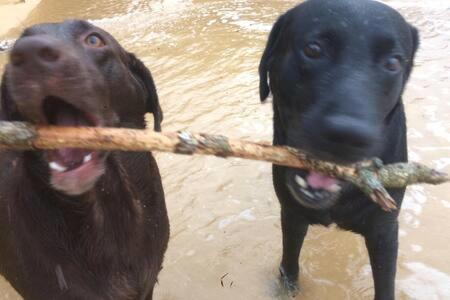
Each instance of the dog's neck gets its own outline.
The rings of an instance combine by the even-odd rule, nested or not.
[[[128,179],[128,175],[117,156],[111,155],[108,159],[105,173],[94,188],[85,194],[77,197],[69,197],[53,190],[49,184],[43,185],[36,181],[41,174],[27,168],[26,157],[16,166],[24,172],[32,172],[17,179],[12,187],[14,203],[10,204],[10,217],[18,238],[17,242],[24,244],[22,250],[31,247],[52,247],[52,249],[35,249],[37,253],[43,254],[48,253],[57,256],[51,259],[58,260],[58,254],[62,257],[68,253],[74,253],[89,260],[84,262],[92,266],[103,266],[128,259],[136,239],[142,238],[143,233],[141,202]],[[120,253],[124,254],[122,258]]]

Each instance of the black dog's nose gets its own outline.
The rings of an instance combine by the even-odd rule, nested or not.
[[[29,64],[38,65],[42,67],[50,68],[57,63],[60,59],[62,53],[60,49],[61,47],[58,42],[51,39],[45,36],[32,36],[22,38],[17,41],[11,53],[10,60],[12,65],[16,67],[20,67]]]
[[[324,138],[328,139],[331,142],[337,144],[346,144],[353,147],[360,148],[367,148],[372,146],[376,133],[374,128],[362,120],[347,116],[331,116],[324,119],[323,128]]]

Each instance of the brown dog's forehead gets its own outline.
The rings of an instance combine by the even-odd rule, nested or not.
[[[87,33],[92,32],[100,33],[104,37],[116,43],[115,39],[107,32],[100,28],[84,20],[79,20],[75,19],[73,20],[67,20],[63,22],[53,23],[45,23],[37,24],[26,29],[24,31],[21,36],[22,37],[43,34],[50,35],[57,38],[67,40],[73,40],[74,36],[75,38]]]
[[[95,27],[95,26],[86,21],[82,20],[67,20],[67,21],[55,23],[45,23],[37,24],[26,29],[24,31],[21,37],[41,34],[60,35],[62,36],[67,35],[73,36],[74,35],[78,35],[87,31]]]

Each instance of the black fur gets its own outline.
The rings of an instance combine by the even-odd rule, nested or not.
[[[274,145],[285,145],[302,148],[316,158],[341,163],[349,163],[372,157],[379,157],[386,163],[407,161],[406,121],[401,96],[412,69],[414,56],[419,43],[418,31],[406,22],[399,13],[385,5],[371,0],[309,0],[288,11],[278,19],[273,28],[259,66],[260,80],[260,97],[263,102],[272,90],[274,117]],[[289,187],[296,175],[304,178],[308,172],[274,165],[273,170],[274,187],[281,206],[281,218],[283,238],[283,254],[280,270],[284,286],[292,293],[298,293],[299,255],[309,224],[321,224],[327,226],[335,222],[341,228],[363,235],[369,252],[375,285],[375,298],[386,300],[395,298],[394,285],[398,243],[398,211],[388,213],[372,202],[358,189],[348,184],[340,183],[343,189],[338,197],[308,202]],[[400,208],[405,189],[390,189],[390,192]]]

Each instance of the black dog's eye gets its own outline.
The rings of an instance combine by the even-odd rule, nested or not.
[[[88,46],[96,48],[103,47],[105,44],[102,38],[97,34],[90,34],[90,35],[86,37],[85,41]]]
[[[396,57],[391,57],[387,59],[384,65],[384,67],[388,70],[392,72],[397,72],[401,70],[402,68],[402,63],[400,58]]]
[[[321,57],[323,53],[322,49],[320,45],[316,43],[310,43],[303,48],[303,52],[307,57],[312,59],[316,59]]]

